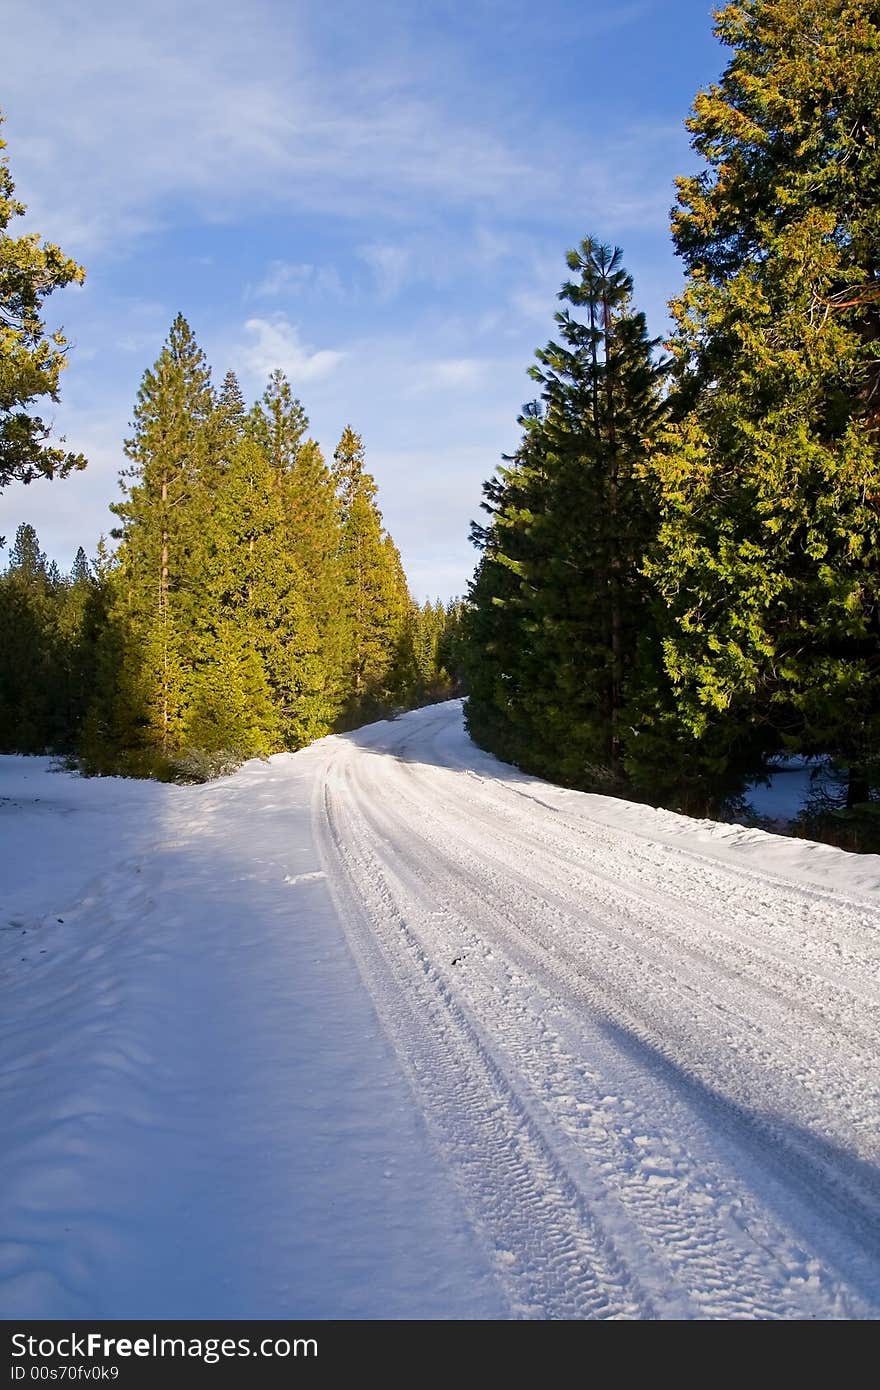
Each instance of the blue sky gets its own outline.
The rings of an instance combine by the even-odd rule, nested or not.
[[[30,209],[16,230],[37,229],[87,266],[86,287],[59,292],[45,304],[49,324],[62,323],[73,345],[54,419],[70,445],[89,454],[90,469],[65,481],[10,488],[0,500],[0,531],[9,538],[22,519],[36,524],[44,549],[66,566],[81,542],[90,553],[111,519],[126,430],[142,370],[154,360],[178,308],[188,317],[219,379],[231,366],[253,399],[275,365],[286,370],[328,455],[346,422],[362,433],[384,513],[417,597],[462,593],[474,566],[467,522],[479,514],[480,484],[517,442],[516,414],[534,390],[526,375],[534,350],[550,337],[566,249],[589,233],[620,244],[653,332],[664,331],[666,302],[681,282],[667,232],[674,176],[695,167],[683,123],[697,90],[718,77],[724,60],[705,0],[546,0],[540,8],[513,0],[418,0],[269,0],[255,4],[43,2],[13,7],[4,20],[4,136],[18,195]]]

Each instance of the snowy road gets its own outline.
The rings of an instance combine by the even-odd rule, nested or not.
[[[480,755],[463,735],[457,706],[443,706],[326,745],[327,772],[314,789],[323,856],[360,969],[478,1229],[489,1246],[516,1316],[826,1317],[880,1312],[880,1184],[878,1180],[878,1054],[880,937],[878,904],[731,862],[685,840],[663,843],[630,807],[632,829],[603,825],[601,801],[535,783]]]
[[[11,1104],[0,1267],[0,1304],[12,1313],[51,1316],[455,1316],[572,1318],[876,1317],[880,1312],[880,1103],[880,862],[551,787],[507,768],[472,747],[456,701],[322,742],[202,789],[157,788],[62,778],[72,865],[13,891],[12,1010],[0,1033],[0,1096]],[[96,838],[90,817],[123,792],[115,822],[127,856],[82,896],[73,883]],[[40,948],[17,959],[26,922]]]

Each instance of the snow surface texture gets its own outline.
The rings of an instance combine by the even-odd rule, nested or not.
[[[182,788],[53,774],[44,760],[0,758],[4,898],[0,926],[3,1013],[0,1025],[0,1312],[6,1317],[876,1317],[880,1311],[877,1055],[880,1035],[880,859],[552,787],[481,754],[466,737],[457,701],[249,765],[210,787]]]

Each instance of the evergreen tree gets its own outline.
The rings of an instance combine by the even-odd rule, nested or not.
[[[460,659],[458,649],[458,633],[463,605],[457,600],[445,605],[439,600],[418,605],[414,601],[410,606],[398,659],[401,692],[407,703],[422,704],[443,701],[458,693],[460,680]]]
[[[343,581],[340,564],[341,540],[341,517],[336,495],[336,484],[317,442],[307,436],[309,421],[302,403],[294,397],[289,381],[281,370],[274,371],[261,400],[247,417],[250,436],[271,462],[283,502],[283,518],[277,541],[295,562],[300,571],[301,597],[317,631],[317,655],[322,674],[323,734],[331,728],[346,698],[346,662],[345,608],[342,600]]]
[[[218,401],[218,407],[226,418],[234,422],[242,422],[246,414],[246,405],[237,376],[231,369],[225,374]]]
[[[294,466],[285,479],[284,504],[287,544],[300,570],[303,599],[316,628],[319,658],[323,674],[325,733],[333,726],[346,699],[347,625],[342,564],[342,520],[333,476],[317,443],[309,438],[298,447]]]
[[[190,559],[192,574],[199,579],[199,603],[194,613],[186,651],[195,673],[183,742],[215,751],[225,748],[246,757],[300,746],[327,729],[317,634],[304,597],[305,584],[301,569],[287,546],[284,498],[273,465],[251,436],[243,436],[218,478],[206,471],[196,507],[197,533]]]
[[[623,714],[631,695],[652,615],[649,594],[639,566],[656,521],[653,494],[645,479],[645,462],[664,410],[659,384],[666,367],[654,361],[655,340],[648,339],[644,316],[631,307],[632,280],[621,266],[621,253],[588,239],[567,257],[576,278],[564,283],[559,296],[570,306],[556,314],[560,338],[538,352],[532,375],[542,386],[541,401],[528,406],[520,420],[525,434],[519,451],[484,489],[492,526],[474,530],[484,550],[466,621],[470,650],[468,719],[474,734],[506,757],[576,785],[620,788],[625,779]]]
[[[37,534],[33,526],[25,522],[18,527],[15,540],[10,551],[9,570],[18,575],[27,583],[33,583],[48,576],[47,558],[45,553],[41,551]]]
[[[440,643],[446,627],[446,614],[442,603],[438,600],[436,605],[427,600],[421,607],[414,604],[412,610],[412,645],[416,679],[419,696],[423,697],[436,684],[439,674],[438,655]]]
[[[186,634],[192,625],[199,598],[189,558],[198,536],[190,500],[209,456],[216,415],[209,368],[186,320],[178,315],[156,364],[144,374],[135,410],[134,432],[125,449],[134,466],[127,472],[126,499],[113,507],[122,520],[119,574],[124,592],[125,620],[130,633],[129,650],[142,668],[144,679],[129,679],[126,687],[145,693],[147,702],[141,713],[148,739],[161,757],[168,758],[181,747],[185,704]]]
[[[85,458],[48,443],[52,430],[30,411],[33,403],[43,398],[57,402],[60,373],[66,364],[67,343],[61,331],[47,333],[41,317],[43,300],[56,289],[84,281],[85,271],[53,244],[41,243],[36,233],[14,238],[8,230],[12,218],[24,215],[26,207],[14,197],[14,185],[6,156],[0,156],[0,490],[13,480],[28,482],[39,476],[62,475],[85,466]],[[7,146],[0,138],[0,152]]]
[[[340,554],[347,653],[346,669],[350,693],[348,719],[353,719],[401,699],[408,679],[407,663],[401,660],[410,600],[398,550],[383,528],[381,515],[375,503],[376,483],[366,470],[362,440],[348,425],[344,431],[334,455],[334,476],[341,512],[342,529]]]
[[[92,580],[92,572],[86,555],[82,545],[77,550],[73,564],[71,569],[70,580],[73,585],[84,584]]]
[[[55,648],[52,673],[53,717],[48,743],[53,750],[69,754],[75,751],[86,714],[94,693],[95,671],[95,652],[94,633],[91,622],[97,584],[83,548],[79,546],[69,577],[53,584]]]
[[[111,556],[102,541],[94,565],[95,581],[83,614],[82,643],[91,660],[92,687],[75,745],[81,768],[88,775],[109,775],[151,776],[166,769],[157,756],[155,732],[147,715],[155,687],[144,658],[144,648],[128,602],[124,557]]]
[[[365,454],[362,440],[350,426],[346,426],[334,453],[333,476],[340,507],[343,524],[348,520],[354,501],[360,497],[372,503],[377,491],[374,479],[365,470]]]
[[[245,758],[300,747],[331,729],[344,708],[349,723],[419,694],[422,685],[407,660],[411,604],[398,554],[374,504],[375,484],[363,468],[363,450],[353,433],[344,508],[317,443],[304,437],[307,419],[280,372],[274,375],[261,405],[247,415],[236,378],[230,373],[215,398],[207,365],[184,318],[177,316],[158,361],[143,377],[127,452],[132,465],[123,475],[124,499],[113,508],[121,520],[118,551],[111,557],[103,545],[92,565],[80,548],[68,577],[46,560],[32,527],[20,528],[0,590],[0,747],[18,751],[75,751],[85,772],[202,779],[229,770]]]
[[[247,427],[247,415],[245,403],[237,377],[233,371],[227,371],[218,394],[210,428],[210,442],[208,452],[214,464],[221,470],[235,448]]]
[[[442,693],[440,698],[444,699],[461,695],[464,683],[464,648],[463,627],[465,611],[465,605],[461,599],[452,599],[445,606],[443,628],[438,641],[436,654],[437,680]]]
[[[32,525],[20,525],[6,573],[0,579],[0,749],[19,752],[74,752],[88,705],[94,697],[95,640],[87,618],[97,584],[81,547],[78,551],[70,577],[62,577],[55,562],[48,564]]]
[[[0,748],[8,752],[43,753],[51,746],[56,658],[54,591],[49,577],[45,555],[41,550],[36,532],[30,524],[23,524],[18,528],[6,572],[0,579]]]
[[[264,664],[254,642],[252,632],[237,614],[237,619],[220,617],[212,625],[210,643],[202,643],[202,660],[196,663],[189,689],[190,696],[184,745],[190,758],[195,754],[224,754],[231,765],[254,756],[265,756],[282,748],[280,722]]]
[[[308,428],[308,419],[301,402],[293,396],[292,388],[283,371],[276,369],[271,375],[261,401],[254,406],[248,418],[248,427],[256,444],[261,448],[278,474],[283,475],[290,473],[293,468],[299,448]]]
[[[673,232],[689,278],[674,306],[680,417],[654,467],[663,498],[663,520],[650,571],[671,615],[665,658],[675,689],[677,718],[698,746],[706,747],[714,777],[745,775],[780,746],[839,754],[852,768],[850,801],[865,799],[880,726],[880,577],[880,453],[880,19],[875,6],[857,0],[737,0],[718,15],[718,35],[734,54],[719,84],[698,96],[689,127],[707,168],[680,182]]]

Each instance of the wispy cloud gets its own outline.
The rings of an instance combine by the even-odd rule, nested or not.
[[[341,298],[344,294],[342,278],[335,266],[316,266],[310,263],[275,260],[270,263],[264,277],[249,292],[251,297],[275,299],[298,296]]]
[[[22,193],[43,233],[66,239],[78,254],[96,247],[124,249],[143,235],[172,225],[182,204],[197,207],[200,218],[228,222],[263,205],[357,217],[380,210],[390,221],[413,222],[431,207],[502,206],[548,210],[600,204],[617,216],[637,219],[658,198],[647,155],[639,170],[619,160],[613,139],[603,138],[601,158],[580,159],[581,141],[536,121],[524,132],[493,121],[485,112],[457,110],[451,93],[413,91],[392,63],[376,72],[342,60],[330,83],[311,60],[304,14],[298,5],[277,8],[259,1],[245,10],[223,5],[220,19],[206,3],[125,8],[100,0],[84,6],[51,0],[37,7],[15,6],[3,23],[6,53],[40,53],[41,81],[53,100],[36,105],[31,98],[32,69],[27,62],[5,64],[3,97]],[[412,270],[412,259],[380,238],[362,252],[389,295]],[[490,251],[496,234],[486,228],[484,250]]]
[[[360,259],[369,267],[381,298],[387,300],[394,299],[405,285],[421,278],[411,247],[384,243],[374,243],[358,247],[357,252]]]
[[[440,391],[461,390],[473,391],[484,385],[490,368],[490,363],[469,357],[463,357],[421,362],[413,370],[409,394]]]
[[[114,343],[117,350],[127,354],[136,354],[141,357],[155,356],[171,321],[172,315],[166,305],[156,301],[142,300],[135,297],[127,300]]]
[[[201,214],[227,220],[254,200],[337,212],[393,203],[406,191],[453,199],[498,195],[527,170],[499,135],[455,121],[430,101],[399,91],[393,77],[381,90],[355,71],[329,85],[312,70],[295,9],[279,32],[277,11],[260,4],[238,12],[225,6],[220,24],[205,4],[171,8],[168,4],[129,10],[98,0],[86,7],[51,1],[35,10],[18,6],[3,23],[6,52],[41,53],[41,80],[54,97],[43,112],[30,101],[27,63],[5,64],[4,96],[19,167],[27,169],[22,192],[47,233],[61,233],[78,248],[124,241],[167,224],[173,215],[171,200],[197,201]],[[53,43],[45,45],[46,24],[51,23]],[[19,108],[29,115],[19,126]]]

